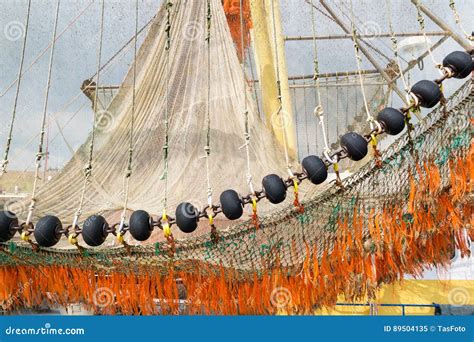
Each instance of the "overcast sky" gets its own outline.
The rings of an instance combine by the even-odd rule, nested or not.
[[[71,99],[78,94],[81,82],[95,73],[99,32],[99,0],[62,0],[59,21],[59,34],[82,11],[87,8],[82,17],[57,41],[48,113],[56,113]],[[24,76],[20,90],[13,147],[10,154],[12,169],[32,168],[36,151],[44,97],[49,55],[48,50]],[[4,95],[7,88],[16,77],[20,61],[27,4],[27,0],[0,0],[0,152],[3,152],[15,95],[15,85]],[[103,60],[107,60],[134,34],[134,1],[118,0],[106,0]],[[29,67],[38,54],[50,43],[56,0],[33,0],[24,68]],[[92,113],[87,99],[81,94],[67,109],[56,115],[59,125],[69,122],[64,131],[67,139],[74,149],[84,141],[91,127]],[[356,69],[351,40],[321,41],[318,44],[321,73]],[[355,15],[358,19],[361,31],[365,33],[388,32],[387,8],[384,0],[354,0]],[[304,0],[282,0],[282,19],[285,35],[311,35],[311,19],[309,7]],[[288,42],[286,51],[290,75],[310,74],[313,70],[312,61],[312,41],[300,42]],[[392,0],[393,23],[396,30],[404,32],[419,30],[414,7],[409,0]],[[50,166],[61,166],[70,158],[71,154],[60,136],[54,122],[50,124]],[[130,65],[132,55],[130,50],[102,79],[102,84],[120,84]],[[425,0],[424,3],[459,32],[447,0]],[[474,22],[474,0],[457,0],[457,7],[466,28],[473,29],[470,25]],[[140,27],[154,15],[161,4],[161,0],[140,0]],[[338,26],[316,10],[317,31],[319,35],[343,33]],[[349,1],[328,1],[348,24]],[[438,61],[449,52],[460,47],[450,40],[434,53]],[[412,76],[417,79],[437,77],[432,65]],[[381,40],[377,39],[372,42],[386,54],[390,55],[390,39]],[[427,19],[426,31],[440,30]],[[448,92],[457,87],[459,82],[449,82]],[[363,68],[373,69],[364,57]],[[72,119],[71,117],[81,106],[85,106]],[[424,63],[429,66],[428,58]]]

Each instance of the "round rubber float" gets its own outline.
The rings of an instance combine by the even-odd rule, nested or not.
[[[199,212],[191,203],[187,202],[183,202],[178,205],[175,212],[176,223],[179,229],[185,233],[189,233],[193,232],[197,228],[199,217]]]
[[[368,143],[366,139],[361,135],[354,132],[350,132],[343,135],[340,140],[341,145],[346,152],[349,158],[354,161],[358,161],[362,159],[367,155],[368,151]]]
[[[129,231],[133,238],[138,241],[146,241],[151,235],[153,228],[150,215],[146,211],[142,210],[138,210],[133,212],[130,218],[129,223]]]
[[[10,240],[14,235],[16,231],[13,227],[18,226],[18,220],[16,216],[13,212],[7,211],[1,211],[0,214],[0,242],[6,242]]]
[[[222,211],[225,216],[230,220],[235,220],[240,218],[243,214],[243,209],[242,202],[237,192],[233,190],[227,190],[220,194],[220,202]]]
[[[304,171],[308,177],[309,180],[314,184],[321,184],[326,180],[328,175],[326,166],[322,159],[317,156],[312,155],[305,157],[302,161],[302,166]]]
[[[104,243],[105,239],[107,238],[109,226],[107,222],[103,216],[99,215],[92,215],[86,219],[83,225],[82,232],[82,236],[86,244],[90,246],[95,247],[99,246]]]
[[[411,91],[419,100],[419,106],[426,108],[432,108],[440,101],[442,97],[442,93],[440,88],[438,84],[433,81],[427,80],[421,80],[411,87]]]
[[[271,174],[264,177],[262,181],[262,185],[267,198],[271,203],[276,204],[283,202],[286,198],[287,188],[281,177],[275,174]]]
[[[474,68],[474,62],[472,56],[468,53],[464,51],[454,51],[449,54],[444,58],[442,62],[443,66],[449,68],[453,73],[453,77],[460,79],[464,78],[468,76],[473,72]]]
[[[56,216],[48,215],[41,218],[37,223],[34,230],[34,236],[37,243],[39,245],[42,247],[51,247],[58,243],[60,239],[61,235],[62,225],[61,221]]]
[[[377,120],[381,123],[384,128],[386,133],[390,135],[396,135],[402,132],[405,126],[405,117],[403,113],[399,110],[395,108],[391,107],[385,107],[382,111],[378,113]]]

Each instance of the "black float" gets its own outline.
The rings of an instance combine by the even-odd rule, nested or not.
[[[37,223],[35,227],[34,234],[35,239],[38,245],[42,247],[51,247],[58,243],[61,237],[62,233],[62,223],[56,216],[48,215],[41,218]]]
[[[109,226],[107,222],[103,216],[99,215],[92,215],[86,219],[83,225],[82,231],[82,235],[84,242],[88,245],[93,247],[100,246],[105,240],[107,238]]]
[[[405,126],[405,115],[398,109],[391,107],[385,107],[382,111],[378,113],[377,120],[381,123],[384,128],[386,133],[390,135],[396,135],[402,132]]]
[[[358,161],[362,159],[367,155],[368,151],[368,146],[367,148],[368,143],[366,139],[362,136],[354,132],[350,132],[343,135],[340,140],[340,144],[347,154],[348,158],[354,161]]]
[[[309,180],[314,184],[320,184],[324,182],[327,178],[327,169],[325,164],[322,159],[316,156],[313,155],[305,157],[302,161],[302,166],[304,171],[308,177]]]
[[[271,174],[263,177],[262,183],[263,189],[267,198],[271,203],[276,204],[283,202],[285,200],[287,188],[281,177],[275,174]]]
[[[130,218],[129,223],[129,231],[133,238],[138,241],[146,241],[151,235],[153,228],[152,221],[150,215],[146,211],[142,210],[138,210],[133,212]]]
[[[18,220],[15,214],[9,211],[1,211],[0,214],[0,242],[6,242],[10,240],[14,235],[16,231],[14,228],[19,225],[18,224]]]
[[[449,54],[444,58],[442,63],[444,67],[449,68],[453,73],[452,77],[460,79],[464,78],[470,75],[474,68],[474,62],[471,55],[464,51],[454,51]]]
[[[225,216],[230,220],[235,220],[239,218],[243,215],[243,207],[242,202],[237,192],[233,190],[225,190],[220,196],[220,202],[222,211]]]
[[[434,107],[442,98],[442,93],[440,87],[436,82],[428,80],[423,80],[418,82],[412,86],[411,91],[419,100],[419,104],[421,107],[430,108]]]
[[[191,203],[187,202],[183,202],[178,205],[175,212],[176,223],[180,230],[186,233],[190,233],[194,231],[197,227],[198,222],[199,218],[199,212]]]

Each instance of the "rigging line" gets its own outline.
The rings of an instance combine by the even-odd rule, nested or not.
[[[29,24],[30,18],[31,0],[29,0],[28,3],[26,19],[25,28],[24,38],[23,43],[20,63],[18,75],[18,79],[14,103],[8,136],[5,149],[3,161],[1,162],[0,177],[7,171],[8,159],[10,149],[13,135],[13,130],[16,117],[17,108],[20,86],[21,86],[22,74],[24,62]]]
[[[132,93],[132,112],[130,120],[129,137],[129,141],[128,162],[127,167],[125,173],[124,196],[124,201],[123,210],[121,215],[121,219],[119,227],[119,234],[122,234],[123,227],[125,220],[128,207],[129,193],[129,187],[130,179],[132,175],[133,151],[134,146],[133,142],[134,136],[134,129],[136,110],[136,73],[137,51],[138,26],[139,6],[139,0],[135,0],[135,35],[133,40],[134,50],[134,56],[132,73],[133,73],[132,80],[133,78]]]
[[[306,88],[307,87],[303,87],[303,95],[304,109],[305,123],[306,149],[308,156],[309,154],[309,144],[308,125],[307,107]],[[303,85],[305,85],[306,81],[304,79],[303,81]],[[296,102],[296,97],[295,100]]]
[[[71,28],[77,21],[87,10],[94,2],[94,0],[92,0],[70,23],[69,22],[65,29],[58,34],[55,41],[59,40],[63,34]],[[38,61],[46,52],[52,45],[52,42],[45,47],[25,69],[21,75],[22,76],[26,74],[31,68],[34,64],[35,65]],[[15,84],[18,80],[19,78],[18,76],[4,89],[0,95],[0,98],[4,96]]]
[[[277,86],[278,94],[279,108],[277,112],[273,115],[280,115],[280,121],[283,133],[283,138],[285,158],[286,163],[289,175],[292,177],[294,176],[291,167],[288,150],[288,140],[284,115],[282,115],[282,103],[281,82],[279,64],[278,45],[276,31],[276,23],[274,5],[275,0],[271,0],[272,21],[273,27],[273,35],[275,55]]]
[[[56,44],[55,43],[56,39],[59,15],[60,5],[60,0],[57,0],[53,33],[50,56],[48,71],[47,83],[45,93],[45,98],[43,110],[43,114],[40,135],[38,150],[36,157],[36,163],[33,186],[31,197],[31,202],[29,208],[28,214],[25,225],[29,227],[35,207],[36,199],[36,192],[39,178],[39,174],[41,163],[42,158],[44,154],[43,150],[45,131],[47,116],[48,103],[51,84],[51,79],[53,64],[55,48]]]
[[[251,169],[250,158],[250,146],[249,119],[249,115],[247,101],[246,73],[245,53],[244,30],[243,5],[243,0],[240,0],[240,14],[241,44],[242,66],[242,76],[244,96],[244,119],[245,117],[244,135],[246,156],[247,170],[247,181],[251,194],[256,194],[253,186]]]
[[[207,199],[209,208],[212,208],[212,190],[210,176],[210,162],[209,162],[211,150],[210,145],[211,141],[210,132],[211,128],[210,109],[211,82],[211,48],[210,44],[211,32],[211,21],[212,17],[210,0],[207,0],[207,14],[205,10],[207,26],[207,33],[205,39],[207,43],[207,107],[206,118],[207,122],[206,145],[204,148],[205,152],[206,166],[207,195]]]
[[[370,128],[373,129],[374,127],[374,119],[370,112],[369,106],[367,100],[365,90],[363,78],[361,71],[361,57],[359,53],[359,47],[357,35],[356,30],[354,23],[354,19],[353,2],[354,1],[350,0],[350,8],[352,19],[351,24],[352,36],[354,44],[354,49],[356,60],[358,76],[359,76],[360,86],[363,100],[366,113],[367,119],[370,125]]]
[[[427,47],[428,52],[432,61],[436,68],[438,68],[441,74],[442,74],[442,69],[441,71],[442,64],[438,63],[435,58],[432,52],[430,44],[426,35],[425,26],[425,22],[422,12],[421,14],[420,4],[420,0],[417,0],[415,6],[417,10],[417,20],[419,24],[421,30],[423,34],[424,40]]]
[[[327,132],[324,121],[324,110],[321,99],[320,85],[319,64],[316,37],[315,15],[314,11],[315,5],[313,4],[313,0],[310,0],[311,16],[313,39],[313,56],[314,74],[313,78],[317,96],[318,104],[315,108],[314,111],[315,116],[317,116],[319,123],[321,127],[322,135],[324,146],[324,154],[328,157],[330,151]],[[329,88],[325,88],[326,96]],[[327,160],[331,160],[330,158]]]
[[[100,30],[99,45],[97,55],[97,78],[94,97],[93,120],[93,125],[91,135],[91,139],[89,151],[89,156],[88,161],[85,167],[84,174],[84,179],[81,194],[79,205],[74,217],[72,225],[72,229],[76,229],[77,224],[80,217],[82,213],[82,209],[85,197],[86,188],[90,178],[92,174],[92,165],[94,149],[94,145],[97,115],[97,107],[98,91],[100,80],[100,68],[102,53],[103,43],[104,21],[104,16],[105,0],[101,0]]]
[[[405,78],[402,67],[398,50],[398,42],[394,31],[392,19],[391,2],[391,0],[387,0],[387,11],[390,34],[391,34],[392,45],[392,49],[395,57],[395,60],[399,69],[400,74],[405,90],[408,94],[410,90],[410,85]]]
[[[456,23],[459,27],[465,36],[470,42],[471,45],[474,45],[474,37],[472,34],[468,34],[463,25],[460,18],[459,14],[457,10],[456,5],[454,0],[450,0],[449,5],[453,13],[455,20]]]
[[[165,116],[164,124],[165,126],[165,134],[163,148],[163,157],[164,167],[163,174],[161,178],[165,183],[164,189],[163,208],[163,212],[166,213],[167,206],[168,188],[168,164],[169,142],[169,93],[170,69],[170,59],[171,37],[171,9],[172,3],[168,0],[166,0],[167,19],[165,28],[166,36],[166,43],[165,47],[166,55],[166,75],[167,73],[166,82],[166,93]]]

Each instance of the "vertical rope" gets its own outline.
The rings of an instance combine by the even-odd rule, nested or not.
[[[281,82],[279,64],[278,44],[277,40],[276,29],[276,23],[274,5],[275,0],[271,0],[272,21],[273,27],[273,35],[275,54],[276,71],[279,108],[276,115],[280,115],[280,121],[283,132],[283,140],[285,159],[289,175],[293,178],[293,173],[291,169],[292,167],[290,163],[288,148],[288,140],[287,133],[285,127],[286,125],[284,115],[282,115],[282,103]]]
[[[242,74],[244,97],[244,120],[245,118],[244,137],[245,142],[244,146],[246,151],[247,173],[247,183],[251,193],[252,194],[256,193],[253,186],[250,160],[250,140],[248,110],[247,99],[246,76],[245,50],[245,40],[243,10],[243,0],[240,0],[240,16],[241,38],[242,64]]]
[[[87,185],[92,174],[92,165],[94,149],[95,132],[96,128],[97,112],[98,95],[98,91],[100,80],[100,69],[102,53],[103,44],[104,16],[105,0],[101,0],[100,29],[99,45],[97,55],[97,78],[96,82],[94,98],[93,119],[93,125],[91,135],[91,139],[89,151],[89,155],[87,163],[84,170],[84,177],[80,200],[78,208],[73,219],[72,228],[75,229],[77,225],[79,219],[82,213],[82,209],[85,197],[85,193]]]
[[[17,79],[18,79],[15,96],[13,109],[9,128],[9,132],[4,153],[4,157],[1,163],[0,176],[7,172],[8,159],[13,135],[13,130],[16,117],[17,107],[20,87],[22,78],[24,62],[26,47],[29,25],[31,8],[31,0],[29,0],[28,3],[26,19],[25,27],[25,31],[23,43],[20,63],[18,75]]]
[[[212,208],[212,190],[210,176],[210,156],[211,150],[210,146],[211,140],[210,132],[211,128],[210,109],[211,75],[211,48],[210,44],[211,32],[211,22],[212,16],[210,0],[207,0],[207,12],[206,16],[207,28],[206,40],[207,44],[207,68],[208,72],[207,77],[207,111],[206,116],[207,124],[206,145],[204,149],[205,150],[206,166],[207,193],[208,206]]]
[[[374,127],[374,119],[370,112],[367,100],[365,91],[364,82],[361,70],[361,63],[362,59],[359,52],[359,46],[357,34],[355,24],[355,20],[353,6],[353,2],[354,1],[350,0],[351,22],[351,27],[353,43],[356,60],[357,70],[359,78],[360,85],[364,106],[366,112],[367,120],[370,124],[370,128],[373,129]]]
[[[128,207],[129,193],[129,185],[133,170],[132,165],[133,161],[134,141],[134,131],[136,108],[136,73],[137,51],[138,26],[139,8],[139,0],[136,0],[135,5],[135,25],[134,48],[133,70],[132,101],[132,113],[130,121],[129,137],[128,162],[125,174],[124,195],[124,203],[123,210],[121,216],[121,220],[119,228],[119,233],[121,233],[123,229],[124,224]]]
[[[472,45],[474,44],[474,38],[472,34],[468,34],[464,27],[462,23],[456,7],[455,1],[454,0],[450,0],[449,5],[453,13],[455,20],[456,23],[459,27],[465,36],[470,42],[471,46]]]
[[[439,69],[443,66],[442,65],[436,61],[436,60],[432,52],[428,39],[426,35],[425,27],[425,23],[423,15],[421,12],[420,5],[420,0],[417,0],[415,6],[417,10],[417,20],[419,24],[421,30],[423,34],[424,39],[431,59],[434,65]]]
[[[35,207],[36,199],[36,193],[38,184],[40,167],[42,158],[44,154],[43,151],[44,140],[46,123],[47,119],[47,113],[52,71],[56,41],[58,23],[60,4],[60,0],[57,0],[55,15],[53,34],[51,46],[47,80],[44,103],[43,112],[38,151],[36,155],[36,161],[33,187],[32,192],[28,215],[26,221],[26,227],[30,224]]]

